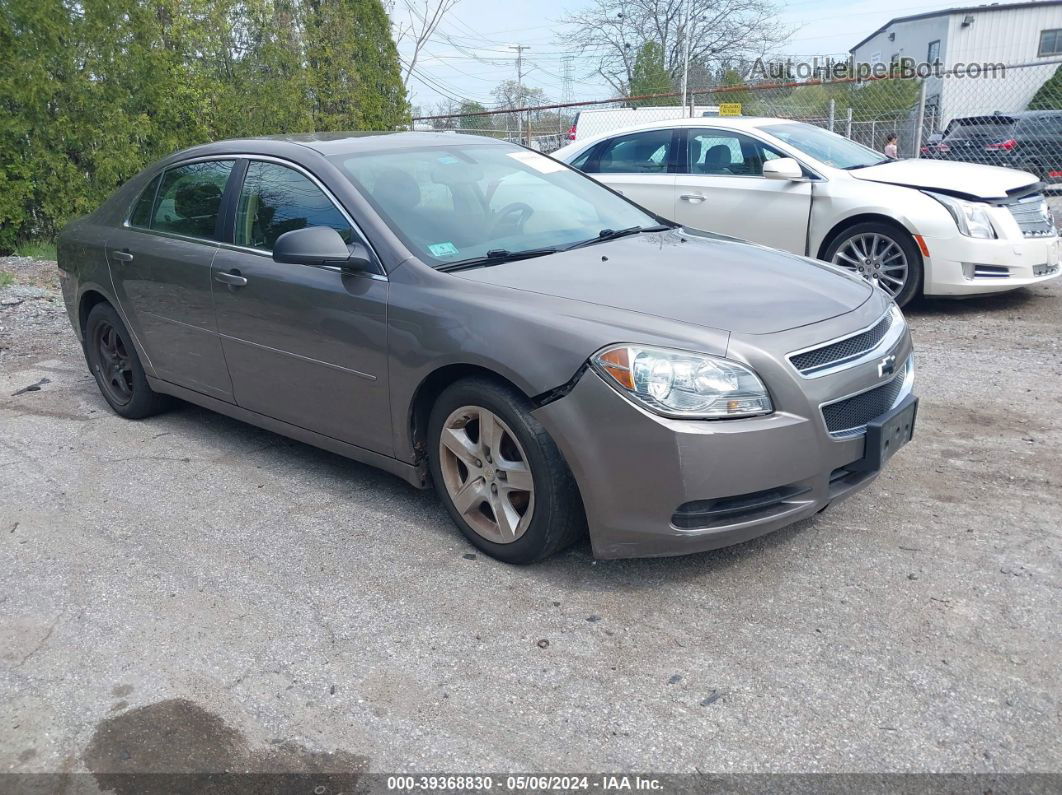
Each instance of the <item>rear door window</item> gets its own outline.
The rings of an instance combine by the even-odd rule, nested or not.
[[[673,134],[670,128],[620,136],[599,145],[593,158],[584,170],[588,173],[614,174],[665,174],[669,171]]]
[[[150,229],[210,240],[219,240],[218,222],[225,185],[235,161],[231,160],[197,162],[171,168],[164,172],[151,215]],[[139,205],[133,214],[140,210]]]

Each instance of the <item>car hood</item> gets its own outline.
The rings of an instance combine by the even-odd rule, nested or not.
[[[912,159],[891,162],[850,171],[850,175],[858,179],[921,189],[933,190],[980,199],[1002,199],[1015,190],[1035,185],[1039,180],[1034,175],[1014,169],[953,161]]]
[[[454,273],[477,282],[585,302],[743,334],[768,334],[825,320],[855,310],[874,293],[867,283],[824,263],[756,245],[699,232],[677,230],[622,238],[560,253]]]

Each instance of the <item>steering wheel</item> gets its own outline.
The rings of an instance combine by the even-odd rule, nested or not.
[[[520,232],[526,222],[534,212],[534,208],[523,202],[513,202],[501,208],[496,214],[488,235],[492,238],[502,236],[502,232],[511,233]]]

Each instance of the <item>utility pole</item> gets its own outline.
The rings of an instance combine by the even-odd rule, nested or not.
[[[516,60],[517,80],[518,94],[517,101],[518,105],[523,99],[522,84],[523,71],[522,69],[523,63],[522,55],[523,51],[531,49],[530,45],[524,45],[518,44],[516,45],[509,45],[509,49],[515,50],[517,54]],[[520,113],[517,113],[518,133],[518,141],[522,136],[522,117]]]
[[[684,60],[682,82],[682,104],[685,108],[687,104],[688,79],[690,56],[690,33],[689,29],[691,18],[691,0],[685,0],[685,21],[683,26],[684,52]]]

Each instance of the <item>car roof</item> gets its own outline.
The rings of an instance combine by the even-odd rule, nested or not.
[[[399,151],[407,149],[464,145],[488,145],[505,146],[516,149],[518,145],[488,137],[448,132],[368,132],[349,131],[341,132],[305,133],[231,139],[199,145],[176,153],[170,159],[230,154],[259,154],[296,157],[308,149],[325,156],[370,152]]]
[[[757,128],[771,124],[794,123],[795,120],[772,117],[742,116],[702,116],[698,117],[650,121],[611,130],[578,140],[568,146],[574,148],[583,146],[620,135],[647,130],[688,127],[710,126],[720,128],[740,130]],[[564,147],[566,151],[570,148]]]

